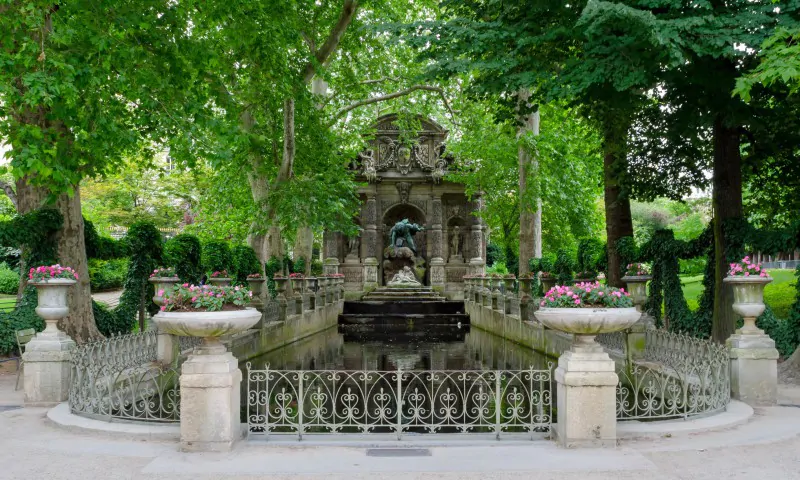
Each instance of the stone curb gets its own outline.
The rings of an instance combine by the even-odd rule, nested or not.
[[[619,440],[649,439],[683,435],[694,433],[721,430],[741,425],[748,422],[754,415],[754,409],[743,402],[732,400],[726,410],[717,414],[684,420],[680,419],[672,420],[644,422],[638,421],[625,421],[617,423],[617,435]]]
[[[163,441],[180,441],[180,428],[178,424],[141,424],[118,421],[108,422],[79,416],[71,413],[68,404],[64,402],[59,404],[47,412],[47,419],[51,424],[69,431],[85,433],[98,433],[130,439],[154,440]]]

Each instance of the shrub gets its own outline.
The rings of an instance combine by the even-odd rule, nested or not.
[[[568,285],[573,279],[573,273],[575,264],[569,251],[565,249],[559,249],[556,256],[556,260],[553,266],[556,279],[557,284],[562,285]]]
[[[773,283],[767,285],[764,292],[764,297],[765,303],[769,304],[776,317],[782,319],[788,319],[792,306],[795,301],[797,293],[794,285],[790,283]]]
[[[0,293],[10,295],[16,295],[19,288],[20,278],[20,274],[8,268],[7,264],[0,264]]]
[[[321,261],[317,259],[313,259],[311,265],[311,276],[318,276],[322,275],[323,271],[323,266],[322,261]]]
[[[111,238],[100,236],[96,230],[92,222],[84,219],[84,229],[85,243],[87,258],[94,258],[107,260],[125,257],[129,254],[127,239],[115,240]]]
[[[12,312],[6,313],[0,312],[0,354],[9,355],[16,351],[16,341],[15,332],[22,329],[34,328],[37,332],[43,330],[45,325],[44,321],[35,313],[35,309],[38,304],[38,299],[35,287],[27,287],[19,304]]]
[[[116,289],[122,288],[124,284],[128,271],[128,260],[121,257],[121,259],[104,260],[94,259],[89,260],[89,274],[92,291],[98,291]]]
[[[103,304],[92,301],[92,307],[96,325],[99,331],[105,336],[124,334],[130,333],[133,329],[135,322],[135,316],[124,317],[117,315]]]
[[[221,271],[231,269],[231,252],[227,243],[220,241],[211,241],[202,246],[202,264],[205,271],[208,274],[215,271]]]
[[[293,273],[300,273],[305,274],[307,263],[305,258],[304,257],[300,257],[295,260],[293,267]]]
[[[162,262],[163,246],[161,234],[151,222],[136,222],[129,228],[127,237],[130,245],[132,254],[129,261],[124,291],[120,299],[119,305],[113,312],[116,317],[116,325],[128,325],[136,316],[143,301],[146,310],[154,314],[159,308],[151,301],[154,294],[154,286],[148,282],[149,276]]]
[[[486,269],[486,274],[499,274],[504,275],[510,273],[506,266],[504,262],[497,261],[491,266]]]
[[[773,311],[768,304],[767,307],[762,315],[757,319],[756,324],[758,328],[760,328],[775,341],[775,347],[783,357],[788,357],[793,353],[797,345],[793,326],[790,321],[778,319]]]
[[[705,272],[706,262],[707,261],[706,257],[696,257],[698,258],[686,259],[680,259],[679,262],[680,274],[695,276],[696,275],[701,275]]]
[[[233,248],[231,253],[232,261],[232,275],[236,283],[245,284],[247,279],[248,275],[256,273],[262,273],[260,262],[253,248],[247,245],[238,245]]]
[[[182,281],[190,283],[199,283],[203,274],[202,259],[202,249],[200,241],[196,236],[188,234],[180,234],[167,241],[164,247],[164,261],[166,265],[174,267],[178,276]]]
[[[495,243],[489,243],[487,246],[487,250],[486,254],[487,258],[486,261],[487,267],[491,267],[493,265],[497,262],[501,262],[505,263],[505,256],[503,251],[501,247]]]
[[[578,242],[577,257],[577,271],[588,276],[593,278],[598,275],[598,264],[602,254],[603,244],[599,240],[592,238],[583,239]]]

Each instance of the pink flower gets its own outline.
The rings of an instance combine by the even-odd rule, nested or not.
[[[576,305],[580,304],[580,299],[575,299],[574,302]]]
[[[540,304],[540,306],[544,307],[545,305],[545,301],[541,301]]]
[[[197,296],[193,296],[191,301],[194,302],[198,301],[197,300]]]
[[[750,273],[748,272],[744,272],[744,276],[746,277],[750,275]]]
[[[161,311],[165,311],[166,310],[166,306],[161,306],[160,309]]]
[[[160,289],[157,294],[159,296],[163,296],[165,291],[163,290],[165,289]]]
[[[601,291],[599,291],[598,294],[598,296],[603,296],[604,293]]]

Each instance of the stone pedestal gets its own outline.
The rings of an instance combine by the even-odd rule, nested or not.
[[[333,257],[329,257],[324,260],[323,265],[323,273],[326,275],[336,274],[339,273],[339,269],[340,263],[338,258]]]
[[[374,289],[378,287],[378,267],[379,263],[377,259],[378,258],[371,257],[364,259],[363,266],[363,275],[364,281],[363,288],[365,291]]]
[[[180,377],[181,399],[181,413],[180,426],[182,451],[203,452],[220,452],[229,451],[242,434],[240,422],[240,387],[242,376],[234,356],[221,345],[209,346],[205,345],[196,349],[182,366],[182,373]]]
[[[176,360],[180,353],[179,350],[179,339],[175,336],[167,333],[159,332],[157,336],[157,358],[159,362],[167,365],[171,364]],[[151,322],[156,330],[155,322]]]
[[[23,358],[24,389],[25,393],[24,401],[26,406],[39,407],[47,407],[54,406],[67,400],[69,395],[71,372],[71,352],[75,347],[75,342],[63,332],[56,330],[54,326],[52,331],[46,330],[40,333],[27,344]]]
[[[434,289],[439,290],[442,292],[444,291],[445,283],[445,263],[443,259],[439,257],[431,258],[431,272],[430,277],[431,285]]]
[[[731,390],[731,397],[753,406],[775,405],[777,401],[777,361],[779,354],[772,339],[760,330],[756,332],[744,332],[740,329],[726,341],[730,354]]]
[[[557,443],[565,447],[616,447],[616,387],[619,379],[615,371],[615,364],[597,343],[586,343],[577,335],[575,343],[571,350],[561,355],[556,371],[558,420],[555,431]]]

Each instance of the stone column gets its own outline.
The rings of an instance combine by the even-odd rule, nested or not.
[[[763,301],[763,287],[772,280],[755,277],[750,279],[731,277],[727,277],[722,281],[734,284],[733,287],[725,286],[733,289],[734,299],[733,310],[744,318],[744,325],[733,334],[726,342],[730,354],[731,392],[732,397],[753,406],[765,406],[777,404],[777,360],[780,354],[775,347],[775,341],[755,325],[756,318],[762,314],[766,307]]]
[[[485,271],[485,259],[483,251],[483,241],[482,222],[481,218],[473,215],[469,217],[473,220],[469,230],[470,240],[470,248],[469,273],[473,275],[482,275]],[[474,210],[480,211],[480,197],[478,195],[472,204]]]
[[[442,229],[443,217],[443,209],[441,195],[435,193],[431,198],[432,211],[430,231],[431,251],[431,276],[430,274],[431,285],[434,289],[444,293],[445,283],[445,274],[443,246],[443,233]]]
[[[323,271],[324,274],[332,274],[339,273],[339,248],[340,233],[332,232],[325,230],[323,237],[324,250]]]
[[[242,376],[235,358],[223,345],[205,345],[196,349],[182,366],[182,372],[180,377],[181,399],[181,451],[229,451],[242,434],[240,422],[240,388]]]
[[[157,360],[162,363],[168,365],[172,364],[178,357],[180,353],[179,340],[176,336],[159,331],[157,335]],[[155,322],[152,323],[156,329]]]
[[[556,371],[558,420],[555,431],[557,442],[564,447],[599,446],[616,447],[616,387],[619,380],[615,370],[615,363],[598,343],[587,343],[584,337],[576,335],[572,349],[560,355]]]
[[[76,343],[65,333],[59,330],[54,332],[41,332],[28,343],[23,354],[24,368],[23,372],[25,393],[24,402],[26,406],[41,407],[54,406],[68,399],[71,376],[71,355]]]
[[[364,230],[362,240],[362,247],[364,252],[363,271],[363,291],[369,291],[378,287],[378,270],[379,260],[382,256],[381,248],[378,244],[377,223],[377,200],[374,192],[368,192],[366,201],[364,206],[363,217]]]

